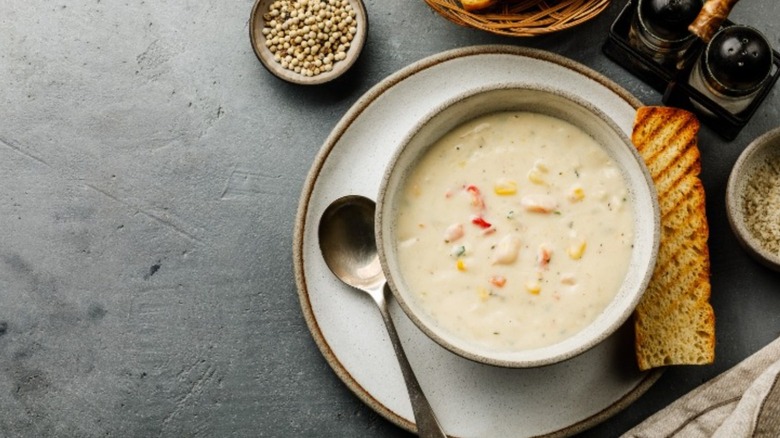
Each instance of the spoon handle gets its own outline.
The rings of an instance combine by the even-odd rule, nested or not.
[[[381,293],[371,293],[379,308],[405,380],[416,422],[418,435],[423,438],[447,438],[417,380],[409,363],[397,333],[389,312],[388,301],[391,293],[385,283]]]

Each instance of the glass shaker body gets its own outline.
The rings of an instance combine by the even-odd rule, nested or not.
[[[688,50],[696,40],[696,36],[688,31],[687,27],[696,17],[702,6],[702,0],[638,0],[636,10],[629,29],[628,40],[630,45],[638,51],[650,57],[658,64],[668,68],[680,68],[689,57]]]

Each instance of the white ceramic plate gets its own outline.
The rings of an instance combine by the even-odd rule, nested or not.
[[[418,62],[388,77],[361,97],[336,126],[317,155],[301,195],[295,230],[294,252],[295,274],[303,313],[313,337],[332,369],[359,398],[385,418],[407,430],[415,430],[413,415],[403,379],[378,311],[369,297],[340,283],[329,271],[320,254],[317,238],[318,219],[330,202],[346,194],[360,194],[375,200],[385,168],[407,131],[434,107],[469,89],[510,81],[558,88],[590,102],[610,116],[629,135],[639,101],[605,77],[571,60],[546,52],[509,46],[478,46],[445,52]],[[531,436],[568,436],[595,425],[629,405],[656,381],[661,372],[641,373],[636,366],[631,328],[626,326],[595,348],[566,362],[536,369],[507,369],[478,364],[454,355],[425,336],[404,314],[398,305],[392,302],[391,311],[409,359],[447,434],[456,437]]]

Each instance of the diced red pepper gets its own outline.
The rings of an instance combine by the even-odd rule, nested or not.
[[[492,276],[489,280],[489,282],[497,287],[503,287],[506,283],[506,278],[502,276],[498,275],[496,276]]]
[[[484,229],[490,228],[492,225],[483,218],[480,216],[476,216],[474,217],[473,217],[471,222],[476,225]]]
[[[540,267],[547,268],[552,256],[552,252],[546,245],[542,245],[539,247],[537,260]]]

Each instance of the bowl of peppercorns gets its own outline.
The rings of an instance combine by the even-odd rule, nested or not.
[[[776,127],[755,139],[743,150],[733,167],[728,180],[726,191],[726,206],[729,223],[740,245],[760,263],[776,271],[780,271],[780,195],[780,141],[780,127]]]
[[[268,71],[281,79],[295,84],[312,85],[325,83],[342,75],[355,63],[365,43],[368,22],[365,7],[361,0],[256,0],[251,13],[249,30],[251,43],[256,56]]]

